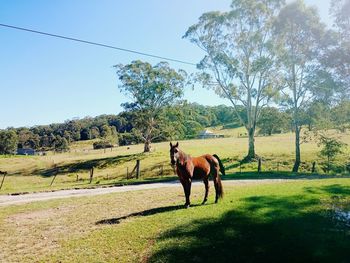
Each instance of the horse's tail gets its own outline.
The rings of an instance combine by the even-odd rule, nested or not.
[[[215,154],[212,156],[216,158],[218,162],[220,167],[220,171],[223,176],[225,176],[225,168],[222,163],[222,162],[218,156],[218,155]],[[221,185],[221,181],[220,179],[220,183]]]
[[[220,176],[218,173],[216,180],[217,180],[217,195],[219,199],[223,198],[224,194],[223,188]]]
[[[223,188],[220,175],[218,173],[216,178],[213,179],[216,180],[217,186],[217,196],[216,201],[217,203],[217,198],[223,198],[224,193],[223,192]],[[221,174],[224,176],[225,176],[225,169],[219,157],[215,154],[212,156],[218,161],[220,169]]]

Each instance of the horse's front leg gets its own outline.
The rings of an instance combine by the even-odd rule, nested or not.
[[[190,205],[190,201],[189,197],[190,193],[190,187],[188,186],[189,184],[188,179],[183,177],[182,175],[180,178],[181,185],[182,184],[185,196],[185,199],[186,201],[184,205],[187,209]]]
[[[185,197],[186,199],[185,208],[188,208],[190,206],[190,202],[191,186],[191,180],[190,178],[186,178],[185,180],[184,187]]]

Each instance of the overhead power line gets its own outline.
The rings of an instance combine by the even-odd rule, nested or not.
[[[47,36],[52,37],[68,40],[82,43],[92,45],[98,46],[102,47],[121,51],[140,55],[159,59],[185,64],[194,66],[197,64],[189,62],[181,60],[170,58],[142,52],[128,49],[114,46],[108,45],[101,43],[89,41],[71,37],[44,32],[31,29],[19,27],[11,25],[3,24],[0,23],[0,26],[13,29],[39,34]]]

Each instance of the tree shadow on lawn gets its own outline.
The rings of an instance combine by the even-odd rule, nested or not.
[[[331,195],[342,196],[350,196],[350,188],[339,184],[331,184],[333,185],[328,185],[320,187],[306,187],[304,188],[305,192],[309,193],[310,194],[319,194],[323,192],[325,192]]]
[[[336,175],[314,174],[310,173],[297,173],[282,171],[278,172],[274,171],[267,171],[265,172],[245,172],[229,173],[222,177],[223,180],[250,180],[255,179],[253,180],[266,179],[299,179],[306,180],[304,179],[311,180],[328,179],[333,178],[350,178],[350,176],[348,175],[344,175],[340,176]]]
[[[326,210],[320,206],[319,196],[308,196],[301,192],[301,195],[289,196],[255,196],[241,199],[242,203],[239,208],[230,209],[218,219],[195,220],[188,224],[167,231],[158,238],[157,251],[149,257],[150,262],[286,262],[350,262],[350,236],[349,229],[344,225],[335,224],[334,219],[327,214]],[[348,194],[346,189],[332,186],[318,189],[325,192],[342,191]],[[227,199],[225,205],[230,207]]]
[[[97,225],[101,225],[105,224],[109,225],[118,224],[123,220],[134,217],[141,216],[149,216],[161,213],[169,212],[182,209],[185,209],[183,205],[178,205],[174,206],[170,206],[155,208],[138,212],[134,213],[121,217],[106,219],[101,220],[96,222],[95,224]],[[190,206],[193,207],[200,206],[195,204]]]
[[[106,168],[111,166],[115,166],[123,163],[139,159],[140,161],[146,157],[142,154],[131,154],[129,155],[121,155],[113,157],[102,158],[71,163],[61,165],[57,165],[57,167],[46,169],[40,169],[33,172],[33,174],[38,174],[45,177],[49,177],[55,175],[58,169],[59,174],[75,173],[83,171],[89,171],[92,167],[101,169]]]
[[[225,168],[225,170],[228,170],[236,168],[240,166],[240,161],[238,159],[234,158],[235,159],[229,158],[225,158],[221,159],[221,160]]]

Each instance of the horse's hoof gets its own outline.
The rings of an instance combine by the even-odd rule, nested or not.
[[[203,200],[202,205],[204,205],[207,201],[208,200]]]
[[[190,204],[185,204],[184,206],[186,209],[190,207]]]

